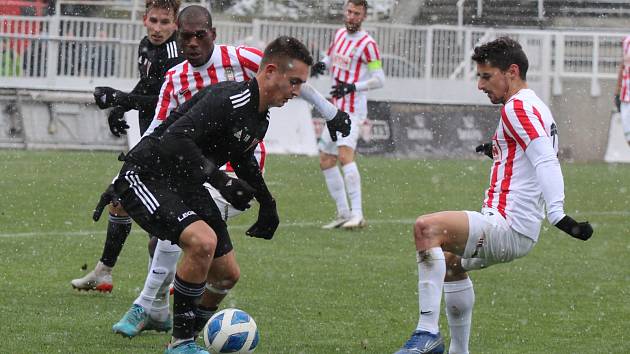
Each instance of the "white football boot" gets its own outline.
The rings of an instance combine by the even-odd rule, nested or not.
[[[349,221],[349,217],[345,215],[337,215],[336,219],[322,226],[322,229],[331,229],[338,228],[348,221]]]
[[[90,272],[82,278],[75,279],[71,281],[71,284],[74,289],[88,291],[93,290],[101,292],[111,292],[113,288],[113,284],[111,272],[112,272],[112,268],[105,265],[99,261],[96,266],[94,270]]]
[[[347,230],[363,228],[366,224],[366,223],[365,219],[361,216],[355,215],[357,216],[353,216],[347,221],[340,226],[343,229],[347,229]]]

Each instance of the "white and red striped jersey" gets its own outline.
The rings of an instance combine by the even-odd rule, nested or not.
[[[197,67],[192,66],[187,60],[172,68],[168,71],[161,89],[153,121],[145,133],[147,136],[168,117],[172,110],[188,100],[199,91],[205,87],[222,81],[247,81],[254,77],[259,67],[263,54],[259,49],[241,46],[237,47],[226,45],[215,45],[211,57],[204,65]],[[261,140],[254,153],[262,170],[264,166],[266,152],[264,144]],[[220,169],[229,171],[233,171],[229,163]]]
[[[539,138],[549,138],[557,155],[558,149],[558,138],[556,124],[549,109],[531,89],[523,89],[509,99],[502,109],[500,121],[493,137],[493,150],[494,162],[491,170],[490,185],[486,191],[483,207],[497,210],[514,230],[537,241],[544,213],[544,201],[541,187],[538,182],[535,168],[526,156],[525,151],[532,140]]]
[[[623,57],[623,66],[621,87],[620,94],[620,100],[623,102],[630,102],[630,36],[626,36],[622,41]]]
[[[368,63],[380,61],[380,55],[378,47],[374,39],[366,31],[358,31],[351,34],[347,32],[346,28],[340,28],[336,33],[327,53],[327,58],[323,60],[328,63],[334,80],[341,81],[347,83],[355,83],[369,79]],[[356,91],[339,99],[333,98],[333,104],[338,108],[348,113],[367,114],[367,95],[365,91]]]

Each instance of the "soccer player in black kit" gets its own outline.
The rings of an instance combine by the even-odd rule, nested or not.
[[[108,122],[111,133],[119,138],[129,127],[124,118],[124,113],[133,109],[138,110],[140,133],[143,134],[150,124],[153,118],[163,80],[167,71],[184,60],[176,43],[176,20],[181,0],[146,0],[146,6],[144,18],[144,24],[147,29],[147,35],[141,40],[138,50],[138,68],[140,75],[140,80],[129,94],[110,87],[96,87],[94,93],[96,103],[101,109],[112,108],[108,115]],[[128,235],[131,230],[131,220],[124,210],[113,204],[109,206],[109,216],[106,240],[101,257],[94,269],[83,277],[71,281],[72,287],[79,290],[94,290],[104,292],[111,292],[113,288],[111,273]],[[149,243],[149,252],[152,257],[157,239]]]
[[[123,207],[141,227],[150,233],[177,243],[184,250],[174,281],[173,329],[171,343],[165,353],[186,353],[209,354],[194,342],[195,308],[205,286],[206,277],[213,257],[220,256],[231,250],[232,246],[226,225],[210,194],[205,189],[202,184],[207,181],[216,188],[229,203],[242,210],[247,209],[253,196],[260,203],[258,220],[246,232],[248,236],[271,239],[279,223],[275,200],[266,185],[253,152],[256,145],[264,137],[268,127],[268,108],[281,106],[299,94],[301,86],[307,79],[312,58],[304,45],[296,39],[284,36],[276,39],[267,46],[256,77],[248,82],[227,81],[207,87],[171,114],[167,120],[150,135],[142,139],[129,153],[114,185]],[[351,132],[347,121],[328,121],[329,128],[346,136]],[[239,178],[228,177],[219,167],[229,161]]]

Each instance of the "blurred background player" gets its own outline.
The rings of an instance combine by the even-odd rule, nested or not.
[[[145,5],[145,13],[143,17],[143,22],[148,34],[141,40],[138,50],[138,68],[140,75],[140,80],[130,94],[108,87],[96,87],[94,93],[96,103],[102,109],[113,107],[108,116],[108,122],[112,134],[118,137],[129,127],[124,118],[124,113],[134,108],[139,111],[139,123],[141,134],[147,129],[153,117],[160,89],[165,75],[168,69],[184,60],[181,56],[176,41],[176,20],[181,0],[146,0]],[[111,273],[124,244],[131,230],[131,219],[127,214],[116,202],[109,205],[109,214],[107,234],[101,258],[93,270],[83,277],[70,281],[73,288],[80,290],[95,290],[103,292],[111,292],[113,288]],[[150,257],[152,256],[157,238],[149,246]]]
[[[626,36],[622,42],[622,58],[619,66],[617,82],[615,89],[615,104],[618,111],[620,112],[625,139],[630,146],[630,36]]]
[[[325,57],[312,67],[312,76],[322,75],[328,67],[335,82],[330,93],[335,106],[350,114],[353,126],[349,137],[341,137],[335,141],[324,134],[319,142],[320,157],[320,167],[324,175],[329,192],[336,204],[337,218],[322,227],[326,229],[339,228],[356,228],[363,227],[365,223],[362,207],[361,180],[355,159],[355,151],[359,135],[360,124],[367,118],[367,98],[366,91],[383,87],[385,79],[377,43],[369,34],[361,29],[362,22],[366,19],[368,7],[367,0],[348,0],[345,6],[345,26],[337,31]],[[338,160],[341,164],[342,174],[337,164]]]
[[[492,104],[503,104],[500,121],[492,139],[493,162],[490,185],[486,192],[481,213],[472,211],[446,211],[420,216],[414,226],[414,237],[417,253],[418,272],[419,322],[411,337],[396,354],[444,353],[444,345],[438,325],[442,290],[445,298],[445,306],[451,337],[449,353],[467,353],[474,300],[473,285],[466,271],[485,268],[494,264],[508,262],[527,255],[537,242],[545,209],[550,223],[575,238],[585,241],[591,237],[593,230],[588,222],[578,222],[564,213],[564,182],[559,162],[557,158],[558,142],[557,128],[552,115],[548,108],[527,85],[526,78],[528,60],[519,43],[507,37],[503,37],[475,48],[472,58],[477,64],[478,88],[486,93]]]
[[[223,197],[239,210],[246,210],[253,196],[260,203],[258,220],[246,232],[249,236],[269,239],[273,237],[279,223],[275,200],[267,187],[253,152],[255,147],[264,137],[268,128],[269,108],[282,106],[290,99],[296,97],[307,78],[312,59],[306,47],[295,38],[279,37],[268,45],[255,78],[245,82],[225,82],[207,87],[180,107],[150,135],[142,139],[128,154],[115,185],[115,193],[121,197],[121,203],[133,218],[147,231],[178,244],[182,249],[182,258],[177,268],[174,284],[174,309],[172,338],[166,353],[189,353],[208,354],[194,342],[195,310],[205,287],[212,260],[233,250],[227,228],[214,201],[202,184],[208,182],[218,189]],[[231,178],[218,168],[229,160],[239,178]],[[224,135],[225,131],[241,133]]]
[[[154,119],[144,136],[148,135],[165,120],[174,109],[191,98],[203,88],[222,81],[247,81],[254,77],[259,68],[263,53],[259,49],[248,47],[235,47],[227,45],[215,45],[216,31],[213,27],[211,15],[205,7],[193,5],[182,10],[177,20],[179,42],[186,60],[168,71],[160,93]],[[113,331],[127,337],[133,337],[144,330],[153,330],[166,331],[170,329],[168,287],[174,277],[175,270],[181,249],[167,240],[159,240],[156,249],[155,254],[142,291],[131,307],[119,322],[113,326]],[[196,313],[195,331],[198,332],[217,309],[222,300],[239,279],[240,270],[233,250],[213,259],[208,276],[205,292]],[[349,120],[348,115],[336,108],[308,84],[302,84],[301,96],[311,103],[330,121]],[[227,202],[215,188],[206,182],[206,187],[210,192],[221,213],[222,219],[225,221],[242,213]],[[253,152],[263,172],[266,158],[265,148],[262,140]],[[220,168],[233,177],[234,171],[229,163]]]

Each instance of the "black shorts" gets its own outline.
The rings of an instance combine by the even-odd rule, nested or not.
[[[168,240],[178,244],[180,235],[185,228],[194,222],[201,220],[205,222],[213,229],[217,236],[217,245],[214,256],[216,258],[223,256],[233,249],[226,225],[222,218],[219,210],[207,189],[201,184],[197,185],[172,180],[141,172],[133,163],[126,162],[114,184],[116,193],[120,197],[122,205],[131,218],[147,232],[163,240]]]

